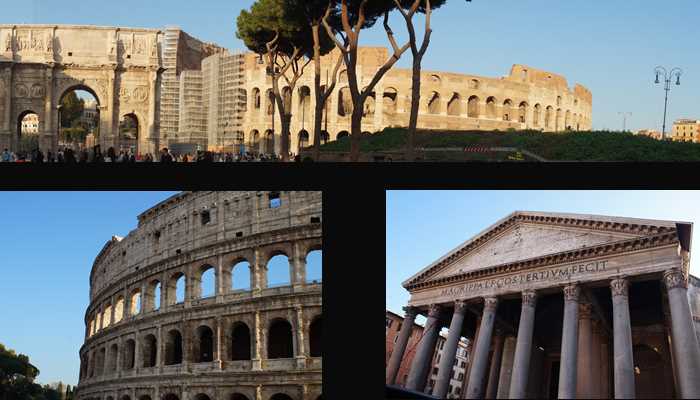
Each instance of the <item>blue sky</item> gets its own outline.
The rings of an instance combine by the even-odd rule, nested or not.
[[[514,211],[538,211],[580,213],[678,221],[700,223],[700,191],[389,191],[386,195],[386,308],[403,316],[402,307],[408,303],[409,295],[401,283],[460,244]],[[700,275],[700,256],[693,257],[691,248],[691,273],[696,276]],[[694,231],[695,238],[692,242],[697,243],[697,224]],[[421,317],[417,320],[422,323],[425,319]]]
[[[4,229],[0,229],[0,252],[3,262],[0,286],[0,342],[20,353],[28,355],[32,363],[41,370],[37,382],[48,383],[60,380],[71,385],[77,384],[79,367],[79,349],[84,339],[84,313],[89,302],[89,273],[95,257],[112,235],[125,236],[137,226],[137,215],[177,192],[1,192],[0,197],[0,209],[5,210],[2,220]],[[318,253],[308,257],[307,278],[320,280],[321,260]],[[270,281],[279,282],[283,272],[289,273],[284,259],[270,263],[271,274]],[[234,274],[234,283],[240,275]],[[205,280],[204,286],[212,285]]]
[[[676,118],[700,118],[700,90],[700,54],[695,49],[700,27],[696,21],[700,6],[698,0],[669,0],[662,2],[647,0],[572,1],[550,0],[475,0],[470,3],[459,0],[452,0],[434,14],[432,44],[424,63],[424,69],[468,73],[493,77],[506,75],[514,62],[562,74],[568,78],[570,87],[577,81],[592,90],[594,100],[593,121],[594,128],[622,129],[622,118],[617,112],[633,112],[627,123],[628,129],[652,128],[661,129],[663,113],[663,91],[661,86],[653,84],[653,68],[660,64],[668,68],[679,67],[685,71],[680,86],[674,86],[671,92],[667,127]],[[0,23],[63,23],[149,27],[179,26],[200,39],[215,42],[231,49],[241,49],[242,45],[235,37],[235,20],[241,9],[249,7],[253,0],[209,0],[198,2],[179,0],[125,0],[101,3],[99,7],[87,6],[84,1],[66,0],[59,2],[44,0],[29,0],[25,2],[5,2]],[[365,45],[388,45],[382,27],[377,27],[363,34],[362,40]],[[405,28],[395,15],[393,27],[400,37],[405,37]],[[410,66],[410,57],[405,57],[399,62],[400,66]]]

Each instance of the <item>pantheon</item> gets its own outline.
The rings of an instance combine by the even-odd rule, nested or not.
[[[700,349],[698,343],[700,316],[699,279],[689,274],[692,223],[606,216],[519,211],[506,216],[412,276],[402,284],[410,293],[404,321],[387,368],[386,384],[393,385],[415,317],[420,314],[427,317],[424,333],[417,345],[405,389],[424,392],[438,334],[444,327],[449,329],[432,395],[445,398],[459,338],[466,337],[470,342],[469,366],[465,379],[463,398],[700,398]]]

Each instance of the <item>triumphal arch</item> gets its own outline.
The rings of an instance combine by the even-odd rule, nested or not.
[[[689,274],[692,223],[587,215],[537,212],[514,212],[451,251],[404,282],[403,286],[410,292],[405,319],[387,369],[387,384],[393,384],[417,313],[427,316],[424,333],[417,346],[407,381],[407,388],[420,391],[432,386],[432,394],[444,398],[450,382],[457,344],[462,336],[470,339],[470,361],[462,394],[466,398],[700,398],[700,372],[698,279]],[[449,329],[435,381],[427,384],[437,338],[442,327]]]
[[[159,83],[162,70],[161,52],[162,32],[158,30],[108,27],[55,25],[0,25],[0,148],[17,148],[21,136],[20,122],[27,113],[36,113],[39,117],[39,145],[44,151],[57,149],[61,100],[66,93],[76,89],[87,90],[97,99],[100,119],[99,128],[99,143],[105,148],[119,145],[118,125],[120,119],[127,115],[138,120],[138,150],[143,153],[154,152],[159,147],[158,131],[156,127]]]

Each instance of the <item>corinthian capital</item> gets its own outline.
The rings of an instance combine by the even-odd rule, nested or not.
[[[525,306],[529,306],[534,307],[536,304],[536,300],[537,298],[535,290],[524,290],[522,293],[522,305]]]
[[[498,303],[498,298],[496,297],[488,297],[484,298],[484,311],[495,311],[497,307]]]
[[[677,268],[673,268],[668,270],[664,272],[663,277],[667,290],[669,290],[680,287],[681,288],[687,288],[687,278],[683,272]]]
[[[580,289],[578,285],[576,284],[571,284],[569,285],[568,285],[563,288],[565,301],[578,301],[580,293]]]
[[[459,314],[463,314],[466,312],[467,308],[467,304],[466,302],[461,300],[456,300],[454,306],[454,312]]]
[[[439,318],[442,310],[441,306],[437,304],[432,304],[429,309],[428,317]]]
[[[629,283],[627,279],[619,278],[611,280],[610,285],[613,297],[620,296],[628,297],[628,291]]]
[[[592,313],[592,306],[590,303],[584,302],[583,303],[579,303],[579,319],[591,319]]]

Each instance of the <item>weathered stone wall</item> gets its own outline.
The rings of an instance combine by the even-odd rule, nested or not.
[[[571,89],[563,76],[522,65],[514,65],[508,76],[496,78],[445,72],[423,71],[419,123],[419,129],[452,130],[536,129],[550,132],[591,129],[592,93],[578,83]],[[376,87],[374,96],[368,97],[362,131],[373,132],[395,126],[407,126],[410,113],[412,70],[395,68],[388,72]],[[273,131],[272,111],[267,95],[273,84],[265,69],[266,65],[258,63],[259,57],[250,53],[246,57],[246,92],[248,96],[248,105],[244,120],[247,146],[268,151],[272,141],[267,141]],[[308,136],[308,143],[313,143],[314,99],[314,72],[311,64],[306,69],[292,96],[291,150],[298,153],[300,138]],[[352,104],[349,96],[347,76],[343,65],[335,92],[331,95],[323,121],[323,130],[327,131],[329,141],[349,133]],[[387,48],[360,48],[358,74],[361,88],[367,86],[377,70],[389,56]],[[322,59],[322,84],[326,83],[339,54],[335,51]],[[274,125],[275,149],[279,148],[280,115],[276,109]]]
[[[78,399],[123,400],[124,395],[137,400],[144,394],[155,400],[172,393],[179,399],[193,399],[201,392],[213,399],[228,399],[234,393],[244,394],[249,400],[266,400],[276,393],[286,393],[296,400],[314,400],[321,394],[321,356],[311,356],[311,324],[320,320],[322,284],[306,280],[306,255],[322,247],[321,217],[322,203],[320,192],[182,192],[140,214],[138,227],[124,238],[113,237],[96,257],[91,274],[90,304],[85,314],[86,340],[80,351],[81,363]],[[268,358],[267,348],[269,327],[276,320],[288,321],[293,330],[293,358]],[[291,283],[280,287],[268,287],[267,282],[267,262],[279,254],[289,257]],[[233,327],[242,322],[250,331],[250,359],[232,360]],[[198,330],[205,326],[213,331],[213,358],[211,362],[197,362]],[[232,290],[232,267],[248,261],[250,270],[250,290]],[[200,288],[202,274],[208,267],[215,270],[216,289],[213,297],[202,298]],[[182,336],[182,363],[165,363],[172,349],[168,337],[173,330]],[[176,302],[175,282],[180,276],[186,277],[184,302]],[[155,366],[148,366],[151,354],[149,342],[153,337],[156,344]],[[131,311],[135,293],[140,297],[140,312]],[[126,368],[125,361],[131,357],[133,351],[135,362],[134,368]],[[271,207],[270,200],[279,195],[280,207]],[[160,304],[156,304],[155,289],[160,282]]]

